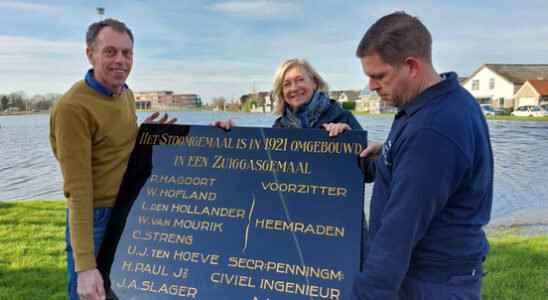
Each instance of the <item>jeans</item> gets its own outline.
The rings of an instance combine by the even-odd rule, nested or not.
[[[70,300],[79,300],[79,297],[77,293],[77,274],[74,269],[74,265],[73,252],[70,239],[69,212],[70,213],[69,209],[67,209],[67,223],[65,235],[66,242],[67,262],[68,286],[68,294]],[[97,255],[105,233],[107,225],[111,215],[112,208],[93,208],[93,230],[94,252]]]
[[[481,300],[481,287],[482,277],[484,276],[483,271],[479,270],[467,274],[450,276],[446,282],[432,282],[408,276],[403,281],[399,294],[399,300],[428,300],[432,299],[455,300]]]

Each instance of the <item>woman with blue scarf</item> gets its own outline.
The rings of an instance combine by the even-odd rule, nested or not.
[[[331,137],[346,130],[353,129],[362,130],[361,126],[350,112],[341,108],[335,100],[329,99],[328,94],[328,86],[318,73],[314,70],[308,62],[303,59],[291,59],[284,62],[277,70],[274,80],[274,85],[272,94],[276,107],[276,114],[280,115],[272,127],[291,128],[324,128],[329,131]]]
[[[346,130],[362,130],[362,128],[350,111],[342,109],[338,103],[328,97],[328,86],[321,77],[305,59],[290,59],[281,64],[275,75],[272,96],[275,103],[275,113],[280,116],[275,121],[273,127],[282,128],[323,128],[327,130],[330,136],[335,136]],[[235,124],[230,120],[225,121],[218,121],[213,124],[228,130]]]
[[[329,136],[336,136],[346,130],[362,130],[361,126],[351,112],[345,110],[334,100],[328,98],[328,86],[321,77],[305,59],[289,59],[280,65],[275,75],[272,96],[275,103],[275,114],[280,115],[275,121],[272,127],[279,128],[323,128],[329,132]],[[230,120],[213,122],[213,125],[229,130],[235,124]],[[363,246],[367,250],[368,235],[365,216],[362,230]]]

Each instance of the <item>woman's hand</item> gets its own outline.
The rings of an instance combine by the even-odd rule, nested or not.
[[[328,132],[330,137],[334,137],[340,134],[346,130],[351,130],[351,128],[348,124],[344,123],[327,123],[322,125]]]
[[[226,130],[229,130],[236,125],[234,123],[231,118],[227,120],[218,120],[211,123],[209,124]]]

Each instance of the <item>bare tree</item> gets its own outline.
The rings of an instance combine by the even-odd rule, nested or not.
[[[32,109],[32,110],[37,111],[42,111],[49,110],[55,101],[58,99],[60,95],[56,94],[47,94],[45,95],[37,94],[32,97],[30,101]]]
[[[215,108],[219,110],[220,110],[224,111],[226,102],[227,102],[225,98],[223,97],[217,97],[212,99],[214,107]]]
[[[23,111],[27,109],[27,107],[25,99],[25,93],[21,91],[17,91],[19,92],[10,93],[8,96],[9,100],[9,106],[12,107],[16,107],[18,110]]]
[[[7,109],[8,109],[10,100],[9,99],[6,95],[2,95],[1,99],[0,104],[1,111],[3,111]]]

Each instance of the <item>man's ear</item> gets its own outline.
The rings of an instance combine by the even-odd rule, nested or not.
[[[93,48],[87,47],[86,50],[86,55],[90,64],[93,66],[95,65],[93,57]]]
[[[415,57],[410,56],[412,57],[407,57],[405,60],[405,64],[408,68],[409,70],[409,74],[412,78],[416,78],[420,72],[423,67],[423,64],[421,60]]]

